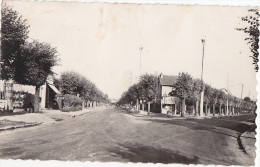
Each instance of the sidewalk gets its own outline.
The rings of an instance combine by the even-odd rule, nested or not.
[[[11,113],[0,115],[0,131],[10,130],[14,129],[27,127],[40,125],[42,124],[44,125],[53,124],[60,121],[66,120],[87,114],[93,111],[97,111],[104,108],[105,107],[98,107],[94,108],[87,108],[81,111],[65,112],[63,112],[59,110],[45,110],[41,111],[38,113],[30,113],[23,111],[14,111],[14,113]]]

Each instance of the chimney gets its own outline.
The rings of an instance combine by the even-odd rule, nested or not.
[[[163,74],[161,72],[160,77],[161,78],[163,78]]]

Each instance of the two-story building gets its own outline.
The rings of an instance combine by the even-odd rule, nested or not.
[[[159,97],[158,98],[161,105],[161,113],[167,114],[167,113],[176,111],[177,104],[178,100],[177,97],[170,96],[169,93],[174,89],[173,85],[177,82],[177,76],[167,75],[160,74],[158,80],[158,93]]]

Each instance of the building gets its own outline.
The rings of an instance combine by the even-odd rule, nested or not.
[[[0,109],[4,109],[9,110],[7,109],[13,110],[14,107],[23,107],[24,100],[22,99],[24,98],[26,93],[35,94],[35,88],[34,86],[22,85],[14,83],[12,80],[6,81],[0,80]],[[40,100],[40,109],[53,108],[58,108],[57,99],[58,98],[60,97],[61,93],[54,85],[53,82],[53,77],[49,76],[51,77],[48,77],[45,83],[40,88],[40,96],[39,94]]]
[[[161,105],[161,113],[167,114],[168,113],[174,111],[176,111],[177,107],[178,100],[177,97],[170,96],[169,93],[174,89],[173,85],[177,82],[177,76],[166,75],[160,74],[158,78],[158,93],[159,97],[158,97],[160,105]]]

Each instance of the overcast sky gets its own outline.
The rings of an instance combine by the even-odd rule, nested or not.
[[[64,71],[71,70],[77,71],[88,78],[98,86],[103,92],[108,94],[112,98],[119,98],[131,83],[135,82],[139,75],[140,67],[140,56],[139,47],[143,46],[141,69],[142,73],[146,73],[172,75],[178,75],[179,72],[188,72],[195,78],[200,78],[201,72],[202,48],[201,38],[205,38],[204,80],[212,86],[218,88],[226,88],[228,75],[229,75],[229,90],[236,96],[240,97],[242,88],[241,84],[244,84],[243,97],[250,95],[251,98],[256,98],[256,75],[248,47],[244,39],[246,37],[244,33],[234,29],[238,27],[244,27],[240,17],[248,14],[247,7],[191,6],[167,5],[145,5],[123,4],[90,3],[38,2],[28,2],[8,1],[7,4],[11,6],[20,13],[30,26],[30,32],[29,36],[40,41],[49,43],[58,50],[61,59],[60,66],[54,68],[54,71],[59,74]]]

